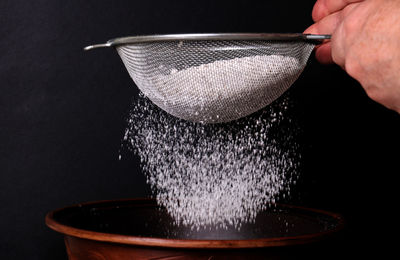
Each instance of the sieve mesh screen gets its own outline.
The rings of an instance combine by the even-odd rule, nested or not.
[[[305,41],[233,40],[199,40],[183,41],[172,41],[142,42],[115,46],[130,75],[139,89],[154,103],[167,112],[179,118],[195,122],[212,123],[227,122],[241,118],[253,113],[270,104],[287,90],[301,74],[316,43]]]

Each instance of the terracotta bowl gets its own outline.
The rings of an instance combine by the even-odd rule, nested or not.
[[[324,252],[334,245],[334,237],[343,226],[343,219],[340,215],[324,211],[285,205],[277,205],[272,208],[258,214],[254,223],[242,225],[239,230],[232,227],[225,229],[209,227],[198,230],[193,230],[189,227],[175,225],[171,218],[165,210],[159,208],[154,200],[148,199],[130,199],[126,200],[103,201],[80,204],[56,210],[47,214],[46,223],[51,229],[64,234],[67,252],[70,260],[91,259],[152,259],[156,260],[199,259],[211,260],[222,259],[291,259],[303,256],[310,258],[321,258],[320,252]]]

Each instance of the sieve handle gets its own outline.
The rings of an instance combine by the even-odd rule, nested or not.
[[[305,39],[309,40],[313,40],[322,41],[331,39],[331,35],[324,35],[308,34],[304,34],[302,35],[306,38]]]
[[[108,43],[98,44],[91,45],[84,47],[84,51],[86,51],[98,48],[111,47],[112,45],[112,43],[110,42],[106,42]]]

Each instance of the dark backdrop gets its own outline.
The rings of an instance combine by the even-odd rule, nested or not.
[[[149,189],[134,157],[117,160],[130,102],[138,93],[114,50],[106,49],[83,53],[82,47],[120,36],[163,33],[237,32],[302,32],[311,22],[310,14],[314,1],[153,1],[45,1],[1,0],[0,5],[0,139],[0,225],[1,229],[0,254],[2,259],[66,259],[62,237],[44,226],[44,216],[49,210],[84,201],[149,196]],[[292,199],[294,203],[335,211],[344,214],[348,222],[344,243],[349,250],[341,254],[357,256],[361,253],[391,253],[388,234],[397,226],[393,211],[397,205],[397,184],[393,179],[398,175],[400,116],[369,100],[359,85],[336,66],[321,66],[312,58],[304,73],[290,91],[296,102],[297,118],[302,130],[303,163],[300,180]]]

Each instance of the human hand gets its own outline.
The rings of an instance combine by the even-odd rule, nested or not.
[[[319,45],[316,49],[316,58],[322,63],[335,63],[342,67],[348,74],[360,82],[370,98],[400,113],[400,0],[318,0],[314,7],[312,15],[314,22],[304,33],[317,34],[332,34],[332,40]]]

